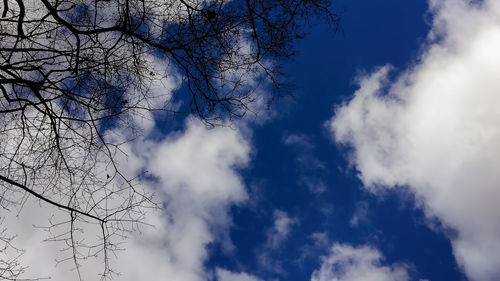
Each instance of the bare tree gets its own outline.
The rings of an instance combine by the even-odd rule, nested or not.
[[[328,0],[161,0],[3,0],[0,24],[0,207],[8,213],[17,213],[29,198],[34,198],[66,215],[64,220],[48,220],[49,240],[62,242],[67,252],[66,259],[74,263],[76,271],[84,258],[100,255],[104,258],[103,279],[113,274],[108,262],[109,254],[120,248],[114,238],[121,238],[141,224],[148,208],[159,208],[152,196],[137,185],[133,176],[124,174],[115,163],[115,156],[124,140],[113,137],[114,128],[126,128],[130,139],[141,133],[133,119],[146,113],[158,111],[173,114],[193,114],[208,124],[216,125],[227,119],[244,116],[258,96],[256,89],[269,84],[276,95],[282,86],[278,63],[293,55],[292,42],[302,37],[300,28],[313,16],[324,17],[335,27],[339,21]],[[182,79],[184,87],[162,103],[158,103],[158,91],[153,91],[152,86],[164,80],[174,72]],[[15,279],[24,269],[14,260],[0,260],[0,278]],[[95,243],[82,242],[80,231],[82,224],[91,224],[100,229],[100,239]],[[12,248],[11,237],[3,235],[4,250]],[[187,108],[174,106],[178,100],[183,101]]]

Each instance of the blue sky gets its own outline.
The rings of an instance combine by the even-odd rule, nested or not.
[[[320,23],[314,26],[307,38],[297,44],[298,57],[286,66],[286,72],[296,87],[295,102],[282,101],[276,105],[277,117],[262,126],[255,128],[253,143],[257,151],[251,166],[245,173],[246,184],[258,186],[249,194],[258,198],[256,205],[233,209],[234,225],[231,231],[231,237],[238,249],[230,259],[220,256],[217,251],[209,264],[225,263],[232,270],[249,270],[265,280],[308,280],[323,256],[328,254],[328,249],[313,240],[320,234],[330,243],[347,243],[355,247],[369,245],[379,250],[385,258],[382,264],[405,263],[410,280],[491,280],[498,272],[485,277],[478,277],[463,271],[463,264],[456,263],[451,240],[459,233],[437,217],[429,217],[411,188],[403,185],[380,193],[367,191],[359,177],[359,170],[348,160],[356,147],[335,144],[324,124],[331,118],[334,108],[351,99],[359,85],[356,79],[368,75],[379,67],[390,64],[392,69],[388,79],[396,80],[399,75],[421,63],[422,57],[429,48],[430,41],[427,37],[433,25],[435,11],[430,11],[427,1],[337,1],[338,7],[346,10],[342,20],[343,32],[332,37],[328,27]],[[292,224],[286,241],[278,249],[266,249],[266,235],[261,231],[273,225],[273,211],[279,209],[297,221]],[[322,192],[312,191],[306,184],[321,185]],[[267,258],[262,263],[262,255]],[[310,251],[306,257],[304,251]]]
[[[342,31],[335,34],[320,20],[305,30],[308,35],[296,43],[297,56],[284,65],[283,71],[291,84],[293,97],[279,98],[268,111],[256,104],[257,115],[251,114],[224,127],[208,128],[192,118],[178,119],[157,115],[131,120],[144,127],[144,136],[122,145],[123,155],[118,153],[116,161],[127,176],[147,170],[152,176],[138,179],[145,188],[156,192],[166,209],[148,215],[146,222],[156,226],[130,234],[125,251],[111,261],[121,274],[116,280],[223,281],[257,281],[296,280],[317,281],[498,280],[500,273],[500,208],[497,202],[500,197],[500,116],[496,107],[500,102],[500,21],[500,2],[495,0],[474,1],[462,0],[339,0],[334,3],[342,15]],[[23,257],[30,265],[29,276],[53,275],[54,280],[73,280],[75,274],[70,265],[53,266],[53,258],[41,259],[35,253],[58,256],[58,248],[42,243],[43,233],[25,231],[26,226],[37,222],[46,210],[28,203],[23,215],[31,220],[6,222],[30,250]],[[182,85],[173,70],[170,79],[151,88],[168,96]],[[89,261],[82,269],[91,276],[99,271],[99,261]],[[127,137],[119,128],[114,128],[117,140]]]
[[[254,129],[254,145],[257,151],[251,166],[245,173],[245,180],[249,186],[256,185],[253,195],[259,198],[259,205],[233,209],[234,225],[231,236],[238,249],[233,257],[227,258],[216,255],[210,263],[224,262],[228,268],[239,270],[239,266],[256,271],[264,278],[287,280],[307,280],[318,265],[319,256],[327,254],[327,248],[313,247],[314,239],[310,236],[316,233],[324,233],[329,240],[356,245],[370,244],[376,246],[384,255],[388,263],[404,261],[412,265],[411,276],[416,279],[443,280],[458,280],[464,278],[454,260],[449,240],[441,233],[432,230],[426,225],[424,215],[414,206],[412,196],[405,192],[389,192],[380,197],[368,193],[363,189],[355,171],[346,160],[346,148],[334,144],[323,124],[332,116],[334,107],[351,97],[357,86],[353,79],[360,73],[369,72],[379,66],[390,62],[398,70],[403,69],[415,60],[430,28],[426,12],[429,5],[424,1],[338,1],[337,6],[345,10],[342,20],[343,31],[333,36],[328,26],[319,22],[312,27],[307,37],[297,44],[298,57],[286,66],[288,77],[295,85],[295,101],[283,99],[274,106],[279,115],[267,123]],[[272,213],[276,208],[297,219],[299,223],[293,226],[289,238],[281,247],[270,254],[276,263],[280,263],[286,273],[283,275],[259,264],[259,256],[267,237],[261,230],[273,225]],[[325,190],[319,194],[313,192],[304,184],[304,180],[320,181]],[[360,209],[363,217],[355,227],[350,223],[353,215]],[[302,251],[314,248],[312,255],[301,259]],[[295,136],[298,141],[287,144],[286,139]]]

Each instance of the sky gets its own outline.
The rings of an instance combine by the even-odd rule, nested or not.
[[[191,118],[179,119],[173,124],[157,119],[143,123],[146,135],[123,146],[129,157],[117,160],[129,175],[146,169],[155,177],[142,179],[142,184],[155,191],[166,207],[162,211],[149,214],[146,222],[153,224],[130,236],[124,251],[111,261],[120,274],[115,280],[224,281],[360,281],[457,280],[486,281],[500,279],[500,166],[500,112],[496,107],[500,100],[500,2],[495,0],[474,1],[460,0],[335,0],[337,9],[342,11],[342,31],[335,34],[322,22],[313,22],[305,37],[296,43],[296,57],[284,65],[284,73],[293,86],[293,97],[280,98],[268,109],[236,121],[230,126],[210,128]],[[28,266],[27,276],[51,276],[53,280],[76,280],[72,265],[53,263],[59,249],[48,243],[41,243],[43,232],[26,230],[51,211],[30,203],[23,211],[24,220],[7,218],[8,229],[19,234],[18,241],[28,250],[22,258]],[[82,267],[87,280],[94,280],[100,262],[90,260]],[[173,79],[167,87],[155,91],[171,91],[179,86],[179,80]]]

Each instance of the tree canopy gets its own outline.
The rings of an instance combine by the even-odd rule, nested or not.
[[[122,143],[140,134],[141,129],[134,120],[153,112],[164,112],[169,115],[190,114],[210,125],[220,125],[228,119],[245,115],[260,96],[261,87],[273,91],[271,98],[278,94],[283,85],[280,72],[280,63],[294,55],[292,42],[303,37],[302,28],[314,16],[324,17],[335,28],[339,20],[329,0],[235,0],[229,1],[167,0],[3,0],[0,23],[0,205],[6,212],[1,216],[16,215],[30,197],[57,208],[66,219],[49,221],[47,228],[51,240],[63,243],[67,262],[73,262],[77,270],[82,261],[91,256],[103,256],[103,278],[112,277],[112,269],[107,262],[108,255],[121,247],[115,241],[142,223],[147,209],[160,207],[151,194],[143,190],[130,175],[123,173],[114,161]],[[24,270],[15,258],[0,258],[0,277],[15,280]],[[90,244],[81,242],[75,234],[82,224],[92,224],[100,230],[99,239]],[[165,79],[180,79],[183,89],[171,93],[161,89]],[[3,235],[0,239],[4,249],[13,248],[12,237]],[[114,128],[122,128],[127,131],[124,138],[116,138]]]

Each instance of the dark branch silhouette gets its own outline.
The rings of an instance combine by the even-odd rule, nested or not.
[[[67,214],[67,222],[52,223],[46,228],[52,236],[47,240],[65,242],[70,254],[62,260],[71,260],[78,271],[81,262],[87,257],[100,254],[104,257],[103,279],[113,274],[108,262],[109,253],[120,248],[112,240],[135,228],[143,221],[147,208],[159,208],[151,196],[138,185],[134,175],[123,174],[115,160],[122,144],[138,136],[141,129],[133,119],[151,112],[162,112],[166,114],[192,114],[210,125],[220,125],[226,120],[245,115],[259,97],[257,88],[267,86],[277,96],[283,85],[278,64],[293,55],[292,42],[303,37],[301,27],[309,22],[311,16],[324,17],[336,29],[339,15],[333,13],[330,0],[214,0],[3,0],[0,25],[0,206],[6,210],[21,209],[28,195]],[[81,243],[73,236],[78,224],[94,224],[100,226],[102,238],[98,245]],[[182,76],[183,88],[169,97],[167,92],[161,104],[157,102],[159,94],[152,89],[170,75]],[[1,259],[0,264],[0,278],[15,280],[24,269],[11,261]],[[117,140],[113,135],[117,127],[127,131],[123,138]],[[5,247],[11,247],[10,240],[3,236]],[[181,100],[186,107],[175,107]],[[70,230],[57,233],[62,227]]]

